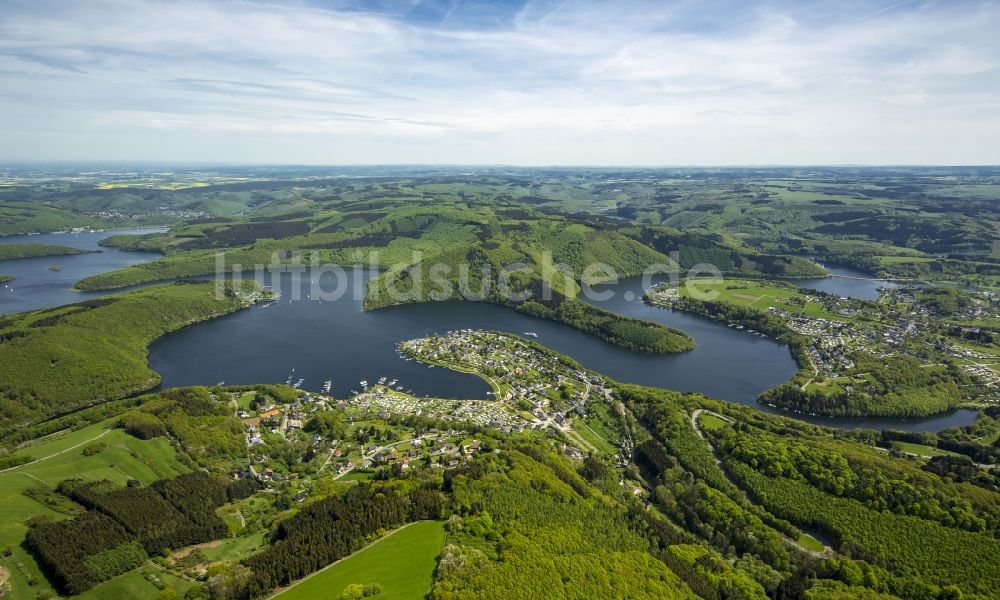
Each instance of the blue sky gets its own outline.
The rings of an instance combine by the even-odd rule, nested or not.
[[[382,163],[704,165],[747,164],[999,164],[1000,148],[1000,5],[991,1],[750,2],[734,1],[622,2],[526,1],[269,1],[3,0],[0,4],[0,160],[127,160],[331,164]]]

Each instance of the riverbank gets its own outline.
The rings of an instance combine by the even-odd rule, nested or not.
[[[0,335],[7,343],[0,344],[0,379],[6,384],[0,395],[0,433],[4,434],[27,424],[65,412],[152,389],[161,379],[147,366],[148,344],[166,334],[194,324],[238,311],[265,299],[260,286],[251,281],[227,285],[226,292],[220,299],[212,283],[177,283],[82,302],[53,309],[17,314],[5,318],[0,326]]]
[[[39,257],[62,256],[80,254],[90,252],[97,252],[97,250],[88,250],[66,246],[36,243],[0,243],[0,261]]]
[[[645,291],[643,301],[650,306],[682,311],[757,335],[764,335],[788,345],[799,371],[789,381],[762,393],[757,400],[763,404],[802,415],[838,417],[889,417],[922,418],[973,405],[971,401],[961,402],[956,386],[965,380],[961,372],[945,371],[958,382],[943,377],[939,369],[915,369],[914,359],[892,348],[891,332],[882,333],[882,322],[867,313],[878,310],[880,305],[826,295],[811,296],[794,289],[760,287],[760,282],[730,281],[720,282],[693,282],[677,287],[659,285]],[[700,295],[714,294],[717,300],[704,300],[693,297],[692,285],[701,286]],[[883,336],[890,341],[890,347],[884,349]],[[910,323],[905,334],[912,335]]]

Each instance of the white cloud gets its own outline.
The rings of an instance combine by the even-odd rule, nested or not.
[[[793,8],[749,11],[716,30],[690,23],[691,4],[651,4],[622,18],[620,6],[598,3],[529,3],[506,28],[436,28],[391,16],[252,2],[96,0],[85,3],[20,3],[0,9],[0,158],[127,158],[327,163],[346,162],[457,162],[675,164],[870,162],[1000,162],[998,14],[992,4],[924,7],[912,1],[860,9],[839,19],[820,19]]]

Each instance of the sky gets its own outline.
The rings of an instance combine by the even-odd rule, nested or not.
[[[728,165],[801,164],[1000,164],[1000,4],[993,1],[722,0],[630,2],[415,0],[402,1],[272,0],[262,1],[0,0],[0,160],[125,160],[289,164]]]

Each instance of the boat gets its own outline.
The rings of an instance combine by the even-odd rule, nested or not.
[[[534,332],[524,332],[524,335],[527,336],[534,338],[538,338],[538,334]]]
[[[368,386],[368,381],[366,380],[361,380],[359,383],[363,388],[367,388]]]

